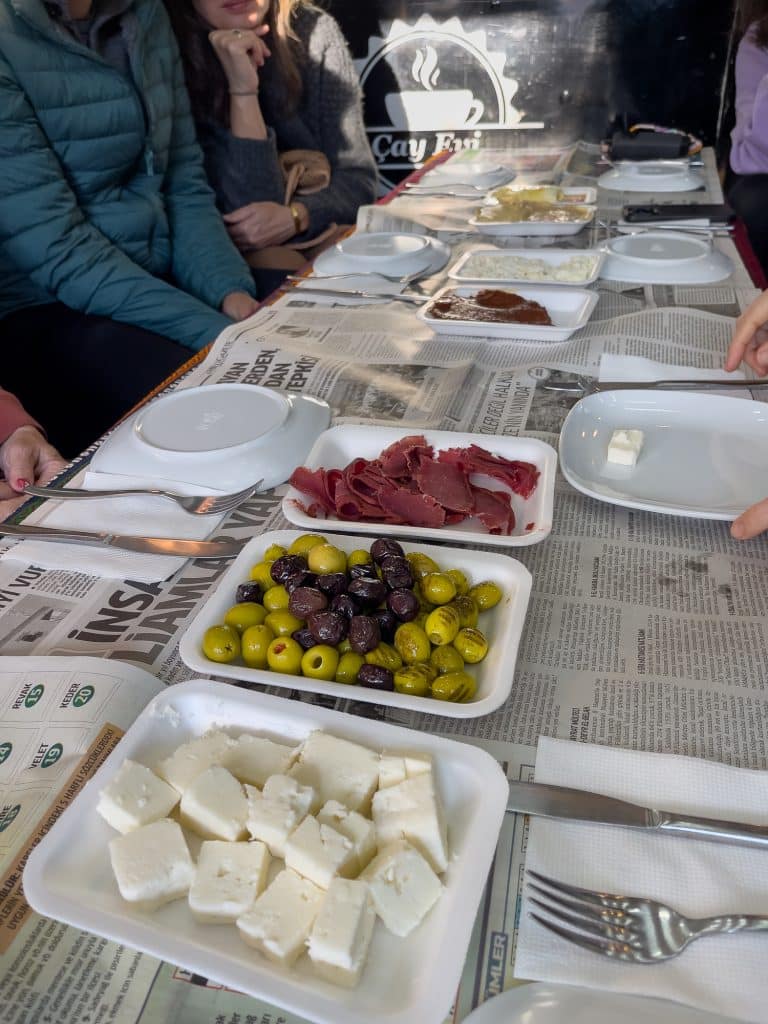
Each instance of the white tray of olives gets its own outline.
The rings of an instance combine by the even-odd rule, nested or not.
[[[182,635],[180,657],[192,670],[281,689],[285,688],[457,718],[485,716],[508,698],[531,589],[531,573],[517,560],[495,552],[323,533],[314,536],[284,529],[259,536],[245,547]]]

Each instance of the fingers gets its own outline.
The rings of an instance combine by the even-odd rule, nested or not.
[[[24,496],[19,496],[9,500],[0,500],[0,521],[4,520],[13,512],[23,504],[26,499]],[[0,498],[2,498],[2,494],[0,494]]]
[[[26,485],[34,480],[36,476],[35,469],[37,458],[37,450],[29,446],[11,444],[4,456],[3,460],[6,480],[15,492],[21,493]]]
[[[237,224],[247,219],[254,212],[254,208],[259,204],[252,203],[222,215],[222,219],[228,224],[233,225]]]
[[[732,523],[730,531],[732,536],[738,540],[746,540],[754,537],[768,529],[768,498],[752,506],[748,509]]]
[[[48,451],[44,453],[39,462],[37,479],[33,482],[40,486],[44,486],[51,482],[66,466],[66,460],[60,457],[57,451],[48,445]]]
[[[726,371],[731,371],[737,368],[744,358],[758,373],[768,368],[768,351],[758,362],[752,361],[747,357],[750,351],[757,348],[766,341],[764,328],[768,319],[768,290],[759,296],[736,321],[733,335],[724,365]]]

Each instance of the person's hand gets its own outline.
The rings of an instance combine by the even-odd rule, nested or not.
[[[768,530],[768,499],[764,499],[749,508],[731,523],[730,533],[736,540],[748,540]]]
[[[4,479],[0,480],[0,520],[6,517],[27,499],[23,495],[24,486],[31,483],[43,486],[50,482],[66,465],[66,461],[60,454],[45,438],[38,429],[28,424],[16,429],[0,446],[0,471]]]
[[[255,202],[223,215],[229,233],[236,246],[243,252],[283,243],[296,234],[296,229],[290,209],[286,206],[272,202]],[[303,222],[307,220],[306,209],[303,204],[295,203]]]
[[[248,318],[259,309],[259,302],[246,292],[236,291],[226,295],[221,305],[221,311],[231,319],[238,322]]]
[[[745,311],[736,321],[734,331],[724,365],[726,371],[736,370],[742,360],[760,376],[764,376],[768,371],[768,291],[764,291]]]
[[[257,93],[259,88],[259,70],[271,53],[262,37],[270,30],[266,24],[252,29],[218,29],[210,32],[208,38],[227,78],[230,93],[235,95]]]

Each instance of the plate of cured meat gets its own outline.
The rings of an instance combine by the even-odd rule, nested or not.
[[[429,430],[411,435],[401,428],[342,424],[320,434],[303,465],[293,472],[281,509],[290,523],[313,530],[323,521],[336,532],[369,533],[508,547],[529,545],[544,539],[551,532],[557,455],[552,446],[533,438]]]

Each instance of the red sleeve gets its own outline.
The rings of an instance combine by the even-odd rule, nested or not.
[[[0,388],[0,443],[4,442],[15,430],[24,425],[31,425],[44,432],[38,423],[26,412],[21,404],[13,394]]]

